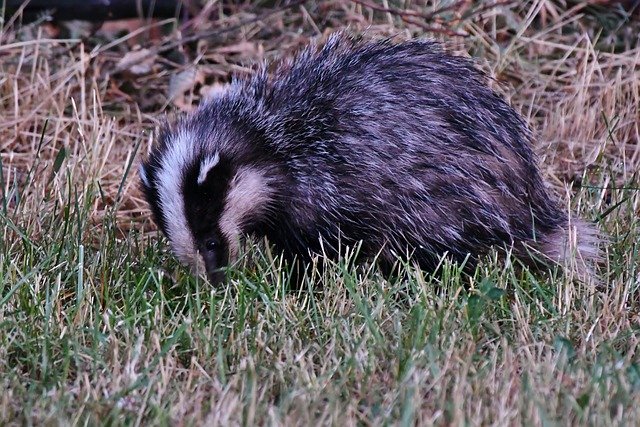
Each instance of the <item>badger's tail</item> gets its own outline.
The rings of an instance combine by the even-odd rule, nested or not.
[[[594,223],[590,223],[578,218],[571,218],[566,225],[540,238],[535,244],[536,250],[545,260],[558,264],[568,272],[573,272],[578,279],[585,281],[589,279],[599,282],[596,272],[596,266],[604,260],[601,245],[605,239]]]

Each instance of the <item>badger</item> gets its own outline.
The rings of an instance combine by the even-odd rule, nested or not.
[[[339,257],[341,248],[359,246],[358,260],[375,259],[383,272],[390,272],[400,257],[427,271],[433,271],[444,257],[471,267],[493,248],[512,253],[532,266],[565,260],[570,247],[585,258],[593,258],[598,239],[594,225],[570,218],[544,184],[532,147],[532,135],[522,117],[488,86],[488,79],[469,59],[449,54],[435,42],[426,40],[395,42],[391,39],[372,41],[340,33],[331,36],[323,46],[309,45],[292,58],[258,66],[250,77],[235,77],[225,91],[201,103],[193,113],[164,125],[140,169],[143,192],[158,226],[167,237],[175,257],[189,266],[203,266],[211,283],[224,281],[224,268],[236,258],[244,236],[264,237],[285,259],[310,260],[312,256]]]

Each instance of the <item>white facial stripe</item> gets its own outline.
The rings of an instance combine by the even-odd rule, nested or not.
[[[237,255],[239,248],[238,246],[242,223],[248,213],[253,217],[259,216],[265,213],[272,196],[272,190],[268,185],[268,179],[265,175],[264,171],[259,169],[247,167],[239,170],[232,179],[226,196],[224,209],[219,222],[219,227],[229,246],[229,256],[231,260]]]
[[[199,174],[197,180],[198,185],[202,184],[205,180],[210,170],[218,164],[219,160],[219,155],[217,151],[213,156],[210,156],[204,159],[201,164]]]
[[[176,135],[174,140],[169,142],[167,150],[165,154],[157,177],[159,200],[167,228],[167,233],[176,257],[182,262],[194,266],[197,262],[197,250],[186,219],[182,190],[183,172],[185,166],[193,161],[195,148],[190,135],[183,130]]]

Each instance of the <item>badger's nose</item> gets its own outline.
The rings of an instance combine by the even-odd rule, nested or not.
[[[204,268],[207,273],[207,277],[210,283],[215,286],[223,283],[225,278],[224,270],[220,264],[219,259],[220,257],[210,252],[206,253],[201,254],[204,261]]]
[[[207,277],[211,285],[216,286],[223,284],[225,280],[225,276],[224,272],[219,269],[216,269],[212,271],[207,270]]]

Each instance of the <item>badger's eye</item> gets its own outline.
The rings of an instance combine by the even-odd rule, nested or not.
[[[209,251],[213,251],[217,249],[218,245],[218,243],[216,240],[212,239],[210,240],[208,240],[205,244],[205,249]]]

